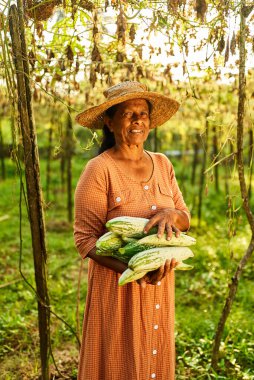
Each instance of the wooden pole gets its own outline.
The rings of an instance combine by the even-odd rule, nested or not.
[[[252,193],[252,183],[253,165],[253,158],[254,148],[253,146],[254,142],[253,129],[250,129],[249,132],[249,161],[248,159],[250,173],[249,176],[249,189],[248,191],[249,199],[251,199]]]
[[[65,146],[66,152],[65,152],[67,164],[67,202],[68,220],[71,224],[73,218],[72,216],[73,212],[72,211],[73,207],[72,196],[72,162],[73,148],[72,127],[72,121],[70,113],[68,112],[67,116],[66,127],[66,142]]]
[[[2,180],[5,180],[6,176],[5,163],[5,153],[3,137],[2,131],[1,118],[0,120],[0,152],[1,168],[1,174]]]
[[[201,169],[200,178],[199,190],[198,203],[198,226],[199,228],[201,224],[202,210],[203,200],[203,196],[205,180],[205,176],[204,174],[206,166],[207,156],[208,143],[209,133],[209,125],[208,121],[209,111],[207,111],[205,117],[206,115],[205,129],[206,127],[206,135],[204,136],[203,149],[203,156]]]
[[[193,151],[194,151],[192,167],[191,184],[193,186],[195,185],[196,179],[196,170],[198,163],[198,157],[199,143],[200,139],[199,134],[197,131],[195,135],[195,140],[193,144]]]
[[[31,230],[34,264],[36,287],[38,302],[38,316],[40,343],[41,369],[41,376],[42,380],[49,380],[49,367],[48,362],[50,347],[50,318],[49,299],[47,287],[47,278],[46,263],[47,257],[45,239],[45,230],[40,181],[40,173],[37,142],[33,118],[31,95],[31,90],[29,80],[29,67],[27,55],[24,27],[23,10],[21,0],[17,0],[17,5],[11,5],[9,13],[9,21],[12,44],[12,53],[16,72],[18,99],[18,108],[22,133],[25,171],[27,191],[29,220]]]
[[[46,195],[46,200],[49,204],[50,200],[51,176],[51,170],[52,152],[52,148],[53,130],[53,126],[52,128],[53,122],[53,117],[52,117],[50,122],[50,126],[48,132],[48,139],[47,154],[46,177],[46,187],[45,191]]]

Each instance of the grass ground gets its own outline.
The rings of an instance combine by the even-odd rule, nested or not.
[[[197,238],[197,244],[193,249],[195,256],[192,260],[195,267],[191,272],[176,272],[176,323],[177,379],[239,379],[254,380],[254,327],[253,323],[254,307],[254,290],[253,257],[246,267],[240,282],[235,302],[224,332],[218,372],[212,370],[210,364],[213,337],[228,290],[228,284],[241,257],[248,245],[250,234],[244,215],[239,211],[232,213],[228,212],[228,198],[224,194],[215,192],[211,183],[208,193],[204,199],[202,222],[200,226],[195,215],[198,188],[186,185],[188,181],[180,166],[175,165],[180,184],[185,182],[184,193],[187,204],[192,208],[193,216],[190,234]],[[19,265],[21,261],[21,269],[28,282],[34,285],[34,277],[30,233],[24,202],[22,208],[22,256],[20,260],[19,180],[13,163],[9,161],[7,167],[7,180],[0,182],[0,282],[0,300],[2,307],[0,318],[0,377],[6,380],[37,379],[40,367],[38,344],[37,321],[37,304],[34,294],[20,275]],[[49,291],[52,309],[76,331],[80,331],[86,295],[86,261],[82,272],[80,305],[77,313],[78,280],[80,261],[73,242],[72,225],[67,222],[66,197],[60,190],[59,163],[56,159],[53,164],[51,200],[45,206],[45,216],[47,232],[48,266]],[[63,376],[58,375],[51,358],[52,378],[76,379],[78,350],[77,340],[68,326],[52,315],[51,324],[52,349],[56,364]],[[80,157],[73,160],[73,190],[85,162],[84,158]],[[41,177],[45,189],[45,162],[41,160]],[[236,190],[233,185],[230,193],[234,195]]]

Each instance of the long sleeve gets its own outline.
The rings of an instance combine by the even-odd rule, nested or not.
[[[107,213],[107,180],[106,171],[98,158],[94,158],[88,163],[78,182],[75,193],[75,209],[74,232],[75,243],[78,251],[81,257],[85,258],[88,253],[95,245],[97,239],[104,233]]]

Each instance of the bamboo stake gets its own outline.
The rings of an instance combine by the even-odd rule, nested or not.
[[[36,288],[38,299],[38,317],[40,341],[41,371],[41,378],[44,380],[49,380],[49,368],[48,361],[50,346],[50,318],[49,299],[47,285],[47,272],[46,263],[47,257],[45,239],[45,231],[40,182],[40,173],[38,153],[31,101],[31,92],[29,80],[29,70],[24,29],[23,10],[21,0],[17,0],[17,5],[11,5],[9,13],[9,20],[12,45],[13,57],[16,73],[18,97],[19,97],[18,106],[23,142],[25,171],[27,190],[29,218],[32,238],[33,254],[35,274]]]

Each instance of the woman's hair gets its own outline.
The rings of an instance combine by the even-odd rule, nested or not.
[[[100,154],[107,150],[111,148],[115,145],[115,140],[114,133],[110,131],[107,125],[105,124],[104,123],[103,130],[103,138],[102,140],[100,148],[99,146],[98,154]],[[105,111],[105,113],[109,118],[113,118],[114,115],[117,109],[118,104],[116,104]],[[149,113],[151,113],[152,107],[151,103],[148,100],[147,102],[149,110]]]
[[[107,125],[105,124],[104,123],[103,130],[103,137],[100,148],[99,147],[98,154],[100,154],[104,152],[104,151],[109,149],[115,145],[115,140],[114,133],[110,131]],[[117,105],[114,105],[105,111],[105,114],[112,119],[117,109]]]

